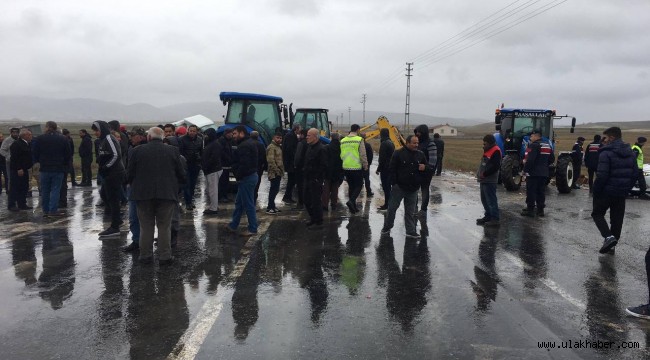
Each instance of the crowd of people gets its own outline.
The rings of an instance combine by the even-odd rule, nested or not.
[[[322,229],[324,213],[338,208],[339,190],[344,180],[348,185],[347,207],[352,216],[360,211],[357,200],[364,186],[368,197],[372,196],[369,173],[374,153],[355,123],[345,137],[334,132],[328,145],[322,145],[319,129],[302,129],[298,124],[285,134],[279,129],[265,148],[256,131],[249,132],[245,125],[226,129],[220,135],[213,128],[201,133],[195,125],[178,128],[172,124],[160,125],[146,130],[136,125],[129,133],[118,121],[96,121],[91,124],[96,140],[84,129],[80,130],[81,181],[77,184],[72,161],[75,147],[68,130],[59,131],[55,121],[45,123],[45,133],[33,139],[29,128],[11,128],[9,139],[0,137],[1,175],[9,173],[4,188],[8,195],[8,211],[32,210],[26,200],[30,193],[29,172],[38,164],[40,203],[44,218],[66,215],[58,209],[67,206],[67,179],[70,174],[72,186],[91,186],[91,167],[94,149],[100,197],[111,224],[97,235],[103,239],[119,237],[123,223],[121,207],[127,204],[132,242],[122,250],[129,252],[139,250],[139,261],[146,264],[153,262],[154,227],[158,228],[158,256],[160,265],[173,264],[172,248],[176,246],[182,200],[185,212],[193,213],[196,188],[201,170],[205,176],[206,204],[203,216],[220,215],[219,203],[229,202],[230,175],[236,179],[235,205],[227,229],[243,236],[253,236],[258,232],[257,207],[258,191],[265,172],[269,183],[269,194],[265,213],[275,215],[282,211],[275,205],[282,178],[288,176],[282,201],[298,210],[306,209],[308,217],[304,225],[309,231]],[[631,195],[647,199],[643,165],[643,147],[647,139],[640,136],[634,145],[623,143],[621,128],[612,127],[596,136],[583,155],[584,137],[578,137],[571,153],[574,170],[578,179],[583,161],[587,168],[589,189],[593,197],[592,217],[603,239],[600,254],[612,253],[620,240],[627,198]],[[431,140],[427,125],[420,125],[407,137],[405,146],[397,151],[386,128],[381,130],[376,173],[380,176],[385,201],[378,211],[387,211],[381,233],[386,236],[393,228],[397,210],[404,202],[404,221],[407,238],[418,239],[417,215],[426,216],[432,177],[440,174],[444,144],[437,134]],[[545,217],[545,185],[550,175],[549,168],[555,161],[551,145],[542,140],[541,130],[531,132],[524,159],[524,171],[526,179],[526,206],[520,214],[527,217]],[[494,136],[489,134],[483,137],[483,153],[478,168],[477,177],[484,216],[476,220],[477,225],[491,227],[500,226],[497,190],[502,154]],[[629,314],[650,320],[650,304],[626,309]],[[244,212],[247,217],[247,229],[239,231],[239,226]],[[646,254],[646,271],[650,277],[650,248]],[[610,224],[604,217],[610,211]]]

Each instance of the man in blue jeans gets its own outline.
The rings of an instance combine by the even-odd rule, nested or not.
[[[483,141],[483,146],[484,152],[477,174],[477,180],[480,184],[480,189],[481,201],[485,212],[484,217],[476,220],[476,224],[488,227],[499,226],[499,212],[496,191],[499,175],[499,171],[501,163],[501,152],[493,135],[489,134],[484,136]]]
[[[62,184],[64,176],[69,169],[69,165],[71,160],[71,150],[68,140],[62,135],[57,132],[57,124],[53,121],[49,121],[45,124],[46,129],[45,133],[36,139],[33,151],[34,161],[40,163],[41,200],[44,217],[61,215],[58,210],[61,186],[68,186]]]
[[[257,222],[254,196],[254,192],[258,179],[258,155],[257,146],[250,137],[245,126],[239,125],[233,131],[233,137],[237,142],[237,148],[233,155],[233,161],[232,168],[238,184],[238,189],[235,202],[235,209],[233,213],[232,220],[228,226],[228,229],[233,232],[237,231],[243,213],[245,210],[248,220],[248,230],[239,234],[243,236],[251,236],[257,234]]]

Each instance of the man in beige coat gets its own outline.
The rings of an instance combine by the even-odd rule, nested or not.
[[[279,132],[274,135],[271,144],[267,147],[266,154],[268,165],[267,173],[270,184],[268,203],[266,214],[276,214],[281,211],[275,206],[275,198],[279,191],[281,180],[284,174],[284,169],[282,149],[282,133]]]

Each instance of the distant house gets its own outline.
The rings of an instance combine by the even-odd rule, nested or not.
[[[456,128],[449,125],[450,124],[445,124],[443,125],[438,125],[430,128],[429,131],[432,135],[436,133],[441,134],[439,135],[444,137],[444,136],[448,137],[453,136],[453,137],[458,136],[458,133]]]

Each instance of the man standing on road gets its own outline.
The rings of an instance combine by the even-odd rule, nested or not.
[[[346,204],[353,215],[359,211],[356,200],[360,193],[363,185],[363,171],[368,170],[368,164],[366,151],[364,141],[358,134],[360,128],[358,124],[352,124],[350,133],[341,140],[341,157],[343,164],[343,168],[349,189],[349,199]]]
[[[219,202],[223,203],[227,203],[231,201],[228,197],[228,193],[230,184],[230,176],[232,168],[233,154],[232,146],[233,144],[233,128],[228,128],[224,130],[223,135],[217,140],[220,147],[221,160],[222,172],[219,179]]]
[[[494,136],[490,134],[484,136],[483,141],[483,149],[484,151],[478,171],[477,175],[477,179],[480,184],[480,191],[481,201],[484,208],[484,217],[476,221],[477,225],[482,225],[488,227],[499,226],[499,213],[497,196],[496,192],[501,162],[501,152]]]
[[[390,162],[389,169],[392,186],[391,195],[388,210],[381,233],[383,235],[389,234],[394,224],[396,212],[400,205],[403,198],[404,202],[404,220],[406,231],[406,238],[419,239],[420,237],[416,230],[417,193],[423,180],[432,170],[428,164],[424,154],[418,149],[419,143],[418,137],[414,135],[409,135],[406,140],[407,145],[403,148],[394,152]]]
[[[338,206],[338,198],[339,188],[343,180],[344,174],[340,155],[341,151],[340,142],[340,133],[331,133],[331,143],[325,146],[324,146],[327,156],[327,162],[328,162],[325,176],[323,192],[321,199],[324,211],[328,210],[328,204],[333,212]]]
[[[10,169],[10,158],[11,156],[10,151],[10,147],[19,137],[20,128],[10,128],[10,137],[3,140],[2,145],[0,145],[0,155],[4,157],[6,162],[5,163],[6,168],[9,175],[11,173]],[[9,189],[11,176],[7,176],[8,181],[6,187],[8,195],[9,193]]]
[[[172,215],[178,202],[178,192],[179,184],[186,181],[185,173],[182,166],[178,149],[172,146],[165,146],[162,141],[165,132],[157,127],[151,127],[148,132],[148,143],[134,148],[129,163],[127,183],[131,185],[130,200],[136,201],[138,217],[140,224],[141,232],[139,261],[143,263],[151,263],[153,259],[153,248],[154,226],[158,228],[158,252],[160,265],[171,265],[174,260],[171,250],[171,225]]]
[[[370,197],[374,196],[374,193],[372,192],[370,180],[370,166],[372,165],[372,161],[374,156],[373,150],[370,144],[366,142],[366,138],[365,134],[361,134],[362,139],[363,138],[365,147],[368,165],[368,169],[364,170],[363,174],[364,180],[364,184],[366,191],[367,196]]]
[[[12,211],[27,210],[33,209],[25,203],[29,187],[29,170],[32,166],[33,162],[32,151],[30,144],[32,140],[32,132],[28,129],[24,128],[19,130],[18,139],[13,141],[9,149],[10,153],[9,155],[10,161],[9,167],[10,171],[10,191],[8,201],[8,210]]]
[[[442,168],[444,153],[444,142],[441,137],[438,133],[434,133],[434,143],[436,144],[437,152],[437,160],[436,165],[435,176],[441,176]]]
[[[573,189],[579,189],[581,188],[578,182],[580,178],[583,156],[583,146],[585,138],[581,136],[577,138],[577,139],[572,149],[571,154],[572,161],[574,173],[574,180]]]
[[[73,161],[75,149],[74,142],[72,138],[68,129],[62,129],[62,133],[68,142],[70,147],[71,152],[71,156],[70,156],[68,173],[64,174],[64,178],[63,182],[67,184],[67,176],[69,172],[71,180],[71,186],[75,187],[79,185],[76,180],[76,175]]]
[[[390,173],[389,169],[390,161],[395,150],[395,147],[389,135],[389,129],[384,128],[380,130],[380,137],[381,141],[379,151],[379,158],[376,173],[380,175],[381,183],[385,199],[384,204],[378,208],[381,212],[387,210],[391,195],[391,188]]]
[[[597,169],[598,163],[599,150],[602,145],[601,142],[601,136],[597,134],[594,137],[594,141],[588,145],[587,149],[584,156],[584,163],[587,168],[588,172],[589,190],[590,194],[593,193],[593,182],[595,173]]]
[[[275,206],[275,198],[279,192],[281,180],[284,174],[284,166],[282,150],[282,143],[283,137],[281,132],[276,132],[271,143],[266,150],[266,158],[268,166],[267,174],[270,184],[268,202],[266,212],[268,214],[276,214],[281,211]]]
[[[530,141],[525,157],[524,172],[527,174],[526,179],[526,200],[527,208],[523,209],[521,213],[522,216],[534,217],[536,213],[540,217],[544,217],[546,183],[549,176],[549,165],[555,161],[552,149],[548,143],[542,141],[542,135],[541,131],[536,129],[531,132]],[[537,207],[537,211],[535,213],[535,207]]]
[[[204,132],[205,142],[205,148],[203,152],[202,163],[203,172],[206,180],[206,191],[208,203],[203,213],[205,215],[214,215],[218,214],[219,202],[219,179],[223,171],[221,163],[221,147],[217,140],[217,133],[215,129],[209,128]]]
[[[98,234],[100,238],[119,237],[120,233],[119,228],[123,222],[120,212],[120,203],[122,199],[123,191],[122,187],[125,175],[125,169],[121,160],[122,156],[120,144],[117,140],[111,133],[108,123],[104,121],[95,121],[91,128],[95,131],[95,135],[99,142],[97,147],[98,177],[102,177],[102,187],[104,195],[105,207],[105,212],[111,215],[111,226]]]
[[[635,185],[638,185],[639,189],[638,193],[636,193],[639,199],[644,199],[646,200],[650,198],[646,193],[647,189],[647,185],[645,179],[643,171],[644,157],[642,149],[647,140],[645,137],[638,137],[637,142],[631,147],[636,156],[637,172],[636,174]]]
[[[301,127],[299,124],[295,124],[290,132],[285,135],[282,142],[282,151],[284,162],[284,168],[287,173],[287,180],[286,189],[282,201],[286,203],[294,203],[293,196],[293,190],[296,185],[296,171],[294,162],[299,140],[299,135],[301,131]]]
[[[254,196],[255,204],[257,204],[258,194],[259,189],[263,173],[268,169],[268,163],[266,157],[266,149],[262,143],[259,138],[259,132],[255,131],[251,131],[251,138],[256,145],[258,152],[258,166],[257,170],[258,176],[258,181],[255,187]]]
[[[185,158],[187,161],[187,182],[184,194],[186,209],[190,211],[194,209],[194,195],[199,173],[201,169],[201,160],[203,144],[201,139],[198,135],[198,127],[195,125],[189,125],[187,134],[179,138],[180,152]]]
[[[85,129],[80,129],[79,134],[81,141],[78,151],[81,159],[81,166],[82,178],[80,186],[92,186],[91,182],[92,180],[92,172],[91,168],[93,156],[93,146],[92,139],[90,135]]]
[[[130,252],[139,249],[141,231],[140,230],[140,224],[137,212],[137,203],[135,200],[131,200],[132,186],[127,185],[128,210],[129,222],[129,228],[132,235],[132,243],[122,249],[125,252]],[[132,129],[130,140],[131,145],[128,149],[127,159],[127,166],[131,160],[134,150],[138,147],[146,143],[146,134],[144,128],[137,126]]]
[[[0,193],[2,193],[2,188],[4,187],[7,194],[8,196],[8,179],[6,161],[5,157],[0,153]],[[0,149],[4,140],[4,136],[1,132],[0,135]]]
[[[68,172],[71,159],[71,150],[69,142],[65,137],[57,132],[57,126],[56,122],[48,121],[45,126],[45,133],[36,138],[33,153],[34,162],[40,163],[41,202],[44,217],[62,215],[58,211],[60,196],[61,186],[68,186],[62,184],[66,173]]]
[[[616,246],[620,238],[624,218],[626,198],[634,182],[636,171],[635,155],[630,146],[622,141],[621,129],[617,127],[610,127],[603,132],[603,146],[599,151],[599,159],[596,177],[594,184],[592,217],[604,240],[600,253],[604,254]],[[605,219],[605,215],[608,209],[610,210],[610,217],[611,229]]]
[[[317,128],[312,128],[307,131],[306,142],[308,145],[305,156],[303,170],[303,198],[305,206],[311,219],[306,224],[309,229],[315,229],[323,224],[323,206],[321,199],[323,188],[324,177],[327,166],[327,155],[325,149],[321,143],[319,137],[319,132]]]
[[[427,161],[429,171],[423,179],[421,186],[422,199],[420,207],[420,214],[425,215],[427,210],[430,198],[430,188],[433,175],[437,165],[437,148],[435,143],[429,136],[429,129],[427,125],[423,124],[416,127],[414,131],[419,140],[419,150],[424,154]]]
[[[228,229],[233,232],[237,231],[243,213],[245,210],[248,220],[248,230],[239,234],[243,236],[251,236],[257,234],[257,225],[256,210],[254,200],[254,190],[257,183],[258,152],[257,147],[248,134],[245,126],[239,125],[233,130],[233,136],[237,142],[237,146],[233,158],[233,171],[238,183],[238,189],[235,202],[235,208]]]

